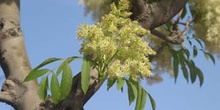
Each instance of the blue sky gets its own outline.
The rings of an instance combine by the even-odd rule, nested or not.
[[[84,7],[77,5],[78,1],[76,0],[21,0],[21,24],[25,37],[26,45],[28,53],[31,63],[33,67],[37,66],[40,63],[47,58],[52,57],[60,57],[64,58],[75,55],[79,55],[78,51],[80,47],[79,41],[76,38],[77,25],[85,23],[93,24],[92,20],[90,16],[84,17]],[[145,81],[142,82],[148,92],[152,95],[155,100],[157,104],[157,110],[220,110],[220,86],[219,88],[220,80],[220,64],[219,59],[216,59],[215,67],[211,61],[212,60],[206,60],[203,55],[199,55],[198,59],[195,59],[196,63],[201,69],[204,73],[205,78],[204,83],[202,87],[199,86],[199,81],[197,80],[195,84],[187,83],[183,77],[181,72],[176,84],[174,83],[174,79],[166,74],[163,75],[164,80],[162,83],[151,86],[145,84]],[[128,100],[126,90],[122,93],[114,87],[107,91],[105,83],[103,86],[85,106],[85,110],[134,110],[134,103],[130,107],[128,104]],[[80,69],[81,65],[81,61],[77,61],[72,64],[72,67],[74,74],[78,73]],[[13,109],[2,103],[0,105],[0,110],[11,110]],[[148,101],[146,107],[147,110],[151,110],[151,106],[149,100]],[[2,78],[3,76],[1,71],[0,75],[2,84]]]

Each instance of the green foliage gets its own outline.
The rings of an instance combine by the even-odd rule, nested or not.
[[[107,90],[108,90],[113,86],[116,81],[116,78],[109,78],[107,82]]]
[[[44,77],[41,81],[39,85],[38,94],[40,98],[40,99],[45,100],[46,96],[47,96],[48,82],[48,76]]]
[[[60,100],[62,100],[68,95],[71,90],[72,82],[72,71],[68,62],[69,61],[64,61],[64,65],[63,70],[61,81],[60,88],[61,89],[60,94]]]
[[[49,58],[47,59],[40,64],[36,67],[33,69],[32,70],[29,74],[24,80],[24,82],[26,82],[37,78],[51,71],[48,69],[39,69],[42,67],[46,65],[54,62],[59,60],[63,60],[60,58]]]
[[[170,47],[169,47],[173,57],[173,69],[175,81],[177,80],[179,66],[180,66],[183,73],[184,78],[187,80],[188,83],[190,77],[191,83],[193,83],[195,82],[197,77],[198,77],[200,82],[200,86],[202,86],[204,79],[203,72],[195,65],[194,61],[190,58],[190,54],[189,50],[183,47],[180,47],[180,49],[175,50]],[[189,43],[192,48],[192,56],[193,58],[197,57],[198,53],[198,51],[200,51],[204,53],[205,57],[210,58],[215,65],[215,61],[214,56],[204,50],[203,47],[204,47],[201,39],[200,39],[193,35],[193,37],[191,39],[187,38],[187,39]],[[192,44],[191,40],[195,40],[200,46],[201,49],[200,49],[195,45]]]
[[[84,93],[85,95],[89,87],[90,81],[90,62],[84,59],[83,62],[81,70],[81,83],[82,89]]]
[[[182,71],[183,75],[188,83],[190,79],[191,83],[195,83],[197,76],[200,82],[200,85],[201,87],[204,81],[204,79],[203,72],[199,69],[201,68],[197,67],[192,58],[196,58],[198,55],[198,54],[202,52],[208,60],[210,58],[215,65],[215,60],[213,55],[208,52],[204,49],[205,42],[201,39],[197,37],[195,36],[197,35],[192,35],[191,37],[187,36],[186,39],[186,40],[191,48],[188,49],[184,47],[186,46],[181,45],[177,47],[173,47],[172,45],[165,45],[168,47],[169,51],[172,55],[172,61],[173,73],[175,81],[175,83],[178,77],[178,75],[180,68]]]
[[[53,73],[52,76],[50,85],[51,91],[51,96],[54,103],[57,104],[59,102],[60,98],[60,92],[61,88],[59,86],[59,82],[57,77],[55,73]]]
[[[215,59],[213,55],[207,52],[203,51],[204,54],[207,60],[210,58],[215,65]]]
[[[178,57],[180,56],[178,56],[176,51],[172,50],[170,50],[173,56],[173,69],[175,81],[176,82],[178,76],[179,68],[179,58]]]
[[[148,93],[149,98],[151,103],[152,109],[152,110],[156,110],[156,103],[152,96]]]
[[[133,102],[134,102],[134,101],[137,96],[137,90],[135,86],[135,84],[134,84],[130,81],[126,80],[128,91],[127,89],[128,93],[129,105]]]
[[[32,70],[25,79],[24,82],[30,81],[31,80],[35,80],[40,77],[42,77],[42,80],[41,80],[39,85],[38,92],[40,99],[45,100],[45,99],[47,96],[47,90],[49,89],[51,90],[52,98],[53,102],[56,104],[62,100],[68,95],[71,90],[72,82],[72,71],[70,65],[70,63],[76,59],[78,59],[81,57],[74,56],[66,59],[56,58],[51,58],[47,59],[44,61],[39,65],[33,69]],[[64,61],[59,65],[55,73],[54,71],[55,69],[52,70],[44,68],[43,69],[41,68],[55,62],[56,61],[60,61],[60,60]],[[49,88],[48,78],[49,74],[53,74],[52,75],[50,83],[50,87]],[[59,82],[58,77],[61,73],[62,75],[62,77],[60,83]]]
[[[205,46],[204,45],[206,44],[204,40],[198,37],[194,34],[193,34],[191,38],[187,37],[187,40],[191,47],[193,47],[193,56],[195,59],[196,55],[197,57],[198,51],[203,52],[204,55],[207,60],[210,58],[214,65],[215,63],[215,59],[213,55],[209,52],[205,50]],[[196,42],[193,46],[192,41],[192,40]],[[200,47],[197,46],[196,43],[199,44]]]
[[[42,69],[36,70],[38,69],[33,69],[29,74],[24,80],[24,82],[26,82],[37,78],[51,71],[48,69]]]
[[[137,89],[138,94],[136,102],[135,110],[144,110],[145,105],[146,101],[146,91],[143,89],[142,88],[139,84],[138,86]]]
[[[117,88],[118,90],[122,90],[123,92],[123,87],[125,79],[123,78],[119,78],[117,81]]]
[[[107,89],[111,88],[113,84],[117,82],[117,86],[116,84],[117,89],[122,91],[124,89],[122,89],[124,84],[128,85],[127,86],[128,97],[129,101],[129,105],[130,105],[134,102],[136,101],[135,108],[134,110],[144,110],[146,104],[147,98],[148,97],[149,97],[152,107],[153,110],[157,109],[156,108],[156,104],[154,100],[150,94],[141,86],[140,82],[138,82],[132,79],[122,78],[109,78],[107,82]]]

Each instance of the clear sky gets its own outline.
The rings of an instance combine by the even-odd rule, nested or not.
[[[37,66],[40,63],[47,58],[52,57],[60,57],[64,58],[75,55],[79,55],[78,52],[80,45],[78,40],[76,40],[77,25],[85,23],[93,24],[92,20],[90,16],[84,16],[84,7],[77,5],[78,0],[21,0],[21,25],[25,36],[26,44],[27,49],[30,60],[33,67]],[[157,110],[219,110],[220,108],[220,60],[216,58],[216,65],[214,66],[210,59],[207,61],[203,56],[201,52],[199,56],[196,60],[196,63],[201,69],[204,73],[205,78],[204,83],[202,87],[199,86],[199,81],[197,80],[195,84],[187,83],[183,77],[181,72],[179,76],[175,85],[174,79],[166,74],[163,75],[164,81],[159,84],[155,84],[152,86],[147,85],[144,80],[142,81],[147,91],[152,95],[155,100],[157,104]],[[130,107],[128,104],[127,92],[125,88],[124,94],[116,90],[116,87],[111,88],[108,92],[107,90],[106,83],[92,98],[85,106],[85,110],[134,110],[134,103]],[[81,66],[81,62],[77,61],[72,64],[74,75],[79,72]],[[0,110],[14,110],[5,104],[1,103],[0,106]],[[151,110],[151,105],[148,99],[146,110]],[[0,72],[0,82],[2,85],[3,79],[3,74],[4,73]]]

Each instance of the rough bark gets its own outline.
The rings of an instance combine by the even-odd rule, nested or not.
[[[0,0],[0,26],[1,24],[0,31],[0,63],[6,77],[6,81],[4,83],[2,88],[2,92],[0,94],[0,100],[7,103],[12,105],[12,106],[18,110],[32,110],[37,109],[37,107],[40,103],[40,101],[37,94],[37,85],[36,81],[31,81],[27,83],[23,83],[24,78],[26,77],[29,72],[30,72],[31,68],[25,48],[23,34],[20,27],[19,6],[19,0]]]
[[[182,33],[175,33],[175,36],[166,35],[156,30],[155,28],[164,24],[168,22],[183,9],[188,1],[189,0],[158,0],[158,1],[151,4],[147,3],[146,0],[130,0],[130,1],[132,5],[131,10],[132,14],[131,19],[136,20],[137,20],[142,27],[146,29],[151,31],[152,34],[160,38],[169,43],[176,44],[181,44],[183,40],[179,39]]]
[[[70,110],[82,110],[84,105],[85,105],[85,104],[96,92],[101,86],[103,84],[104,80],[98,82],[97,77],[98,79],[98,75],[97,70],[91,68],[91,73],[90,86],[86,94],[84,94],[81,88],[81,73],[77,74],[73,79],[72,88],[71,92],[67,98],[59,104],[60,109],[63,108],[61,109]]]
[[[25,48],[23,34],[20,27],[19,10],[19,0],[0,0],[0,63],[6,77],[6,81],[4,82],[2,91],[0,94],[0,101],[5,102],[11,105],[18,110],[82,110],[84,105],[96,92],[103,83],[104,81],[97,82],[97,71],[93,70],[91,73],[91,80],[89,90],[85,95],[82,91],[80,81],[81,83],[81,74],[74,76],[73,81],[72,89],[68,97],[58,104],[59,105],[54,106],[49,99],[45,103],[41,103],[41,102],[37,94],[37,85],[36,81],[31,81],[27,83],[23,83],[24,79],[27,75],[30,72],[31,68]],[[160,2],[156,2],[152,4],[148,4],[143,0],[129,0],[132,2],[132,6],[131,10],[134,14],[130,17],[134,20],[138,20],[141,26],[147,29],[152,30],[157,27],[165,23],[175,16],[185,5],[188,0],[161,0]],[[164,39],[166,42],[166,37]]]
[[[151,4],[146,3],[146,1],[144,0],[130,0],[132,5],[131,12],[133,13],[131,17],[131,19],[138,20],[140,24],[143,28],[151,30],[155,28],[164,24],[170,20],[185,6],[188,1],[189,0],[160,0]]]

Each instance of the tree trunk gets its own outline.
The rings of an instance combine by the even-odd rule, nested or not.
[[[23,33],[22,33],[20,25],[20,14],[19,9],[20,7],[19,0],[0,0],[0,63],[6,77],[6,81],[4,83],[2,88],[2,92],[0,94],[0,101],[6,102],[7,103],[11,105],[18,110],[32,110],[37,109],[40,103],[40,101],[37,94],[37,85],[36,81],[31,81],[27,83],[23,83],[24,78],[26,77],[29,72],[30,72],[31,68],[25,48],[24,41]]]

